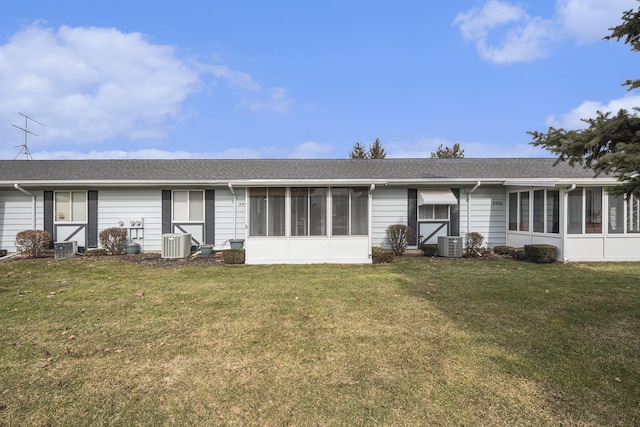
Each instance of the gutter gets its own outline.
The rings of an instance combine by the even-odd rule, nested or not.
[[[19,191],[31,197],[32,199],[32,229],[35,230],[36,228],[36,197],[35,195],[20,187],[18,183],[14,183],[14,188]]]
[[[471,194],[474,192],[481,186],[482,182],[478,180],[475,185],[467,194],[467,233],[471,232]]]

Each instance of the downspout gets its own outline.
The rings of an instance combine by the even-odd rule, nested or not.
[[[373,197],[372,199],[372,194],[375,189],[375,184],[371,184],[369,194],[369,198],[368,221],[368,253],[369,259],[372,259],[372,248],[371,250],[372,244],[372,214],[373,208],[372,203]]]
[[[481,181],[477,181],[475,185],[467,194],[467,233],[471,232],[471,194],[477,190],[480,186],[481,185]]]
[[[228,183],[228,187],[229,189],[233,195],[233,235],[234,241],[237,237],[237,227],[236,223],[237,219],[237,195],[234,188],[232,183]]]
[[[36,228],[36,197],[35,195],[20,187],[18,183],[15,183],[14,186],[15,189],[31,197],[32,199],[32,229],[35,230]]]

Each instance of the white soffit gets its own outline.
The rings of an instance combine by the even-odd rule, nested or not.
[[[458,201],[455,196],[450,189],[420,189],[418,193],[418,205],[456,205]]]

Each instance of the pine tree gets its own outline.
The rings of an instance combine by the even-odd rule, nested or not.
[[[386,154],[384,148],[380,142],[379,138],[376,138],[375,142],[369,147],[369,149],[368,158],[373,159],[382,159],[386,158]]]
[[[351,152],[349,153],[350,159],[382,159],[386,158],[386,154],[384,148],[380,142],[379,138],[376,138],[375,142],[369,147],[368,152],[365,148],[360,142],[356,142],[353,147]]]
[[[354,145],[352,150],[349,155],[351,159],[363,159],[367,158],[367,154],[365,151],[364,147],[360,142],[356,142]]]
[[[581,130],[567,130],[550,127],[546,133],[533,131],[528,133],[534,138],[530,144],[544,148],[559,156],[557,162],[566,161],[571,165],[577,164],[594,171],[596,175],[603,173],[616,177],[622,183],[613,189],[614,193],[640,196],[640,119],[637,114],[640,109],[635,107],[632,114],[622,108],[615,116],[610,112],[598,112],[597,117],[582,120],[590,126]],[[615,39],[617,42],[624,38],[624,43],[630,45],[632,51],[640,51],[640,7],[637,11],[631,10],[624,12],[622,19],[623,23],[611,29],[612,33],[604,38],[607,40]],[[640,87],[640,80],[627,80],[624,84],[630,91]]]
[[[461,148],[459,143],[455,143],[452,147],[445,147],[441,143],[436,152],[431,152],[431,158],[464,158],[464,150]]]

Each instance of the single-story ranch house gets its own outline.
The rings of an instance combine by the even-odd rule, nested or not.
[[[489,248],[504,244],[515,247],[539,243],[555,245],[560,261],[640,260],[640,204],[638,199],[609,195],[607,189],[618,182],[610,176],[595,177],[591,171],[561,163],[554,166],[555,159],[480,158],[426,159],[331,160],[12,160],[0,161],[0,248],[14,253],[16,233],[34,228],[49,231],[56,242],[77,241],[78,248],[99,248],[98,232],[111,227],[127,227],[130,239],[139,243],[143,251],[160,251],[164,234],[190,233],[193,245],[214,244],[216,250],[226,249],[233,239],[243,239],[247,263],[370,263],[372,246],[389,247],[385,231],[391,224],[406,224],[415,231],[410,248],[417,248],[420,242],[435,243],[440,236],[463,236],[469,232],[480,232]]]

